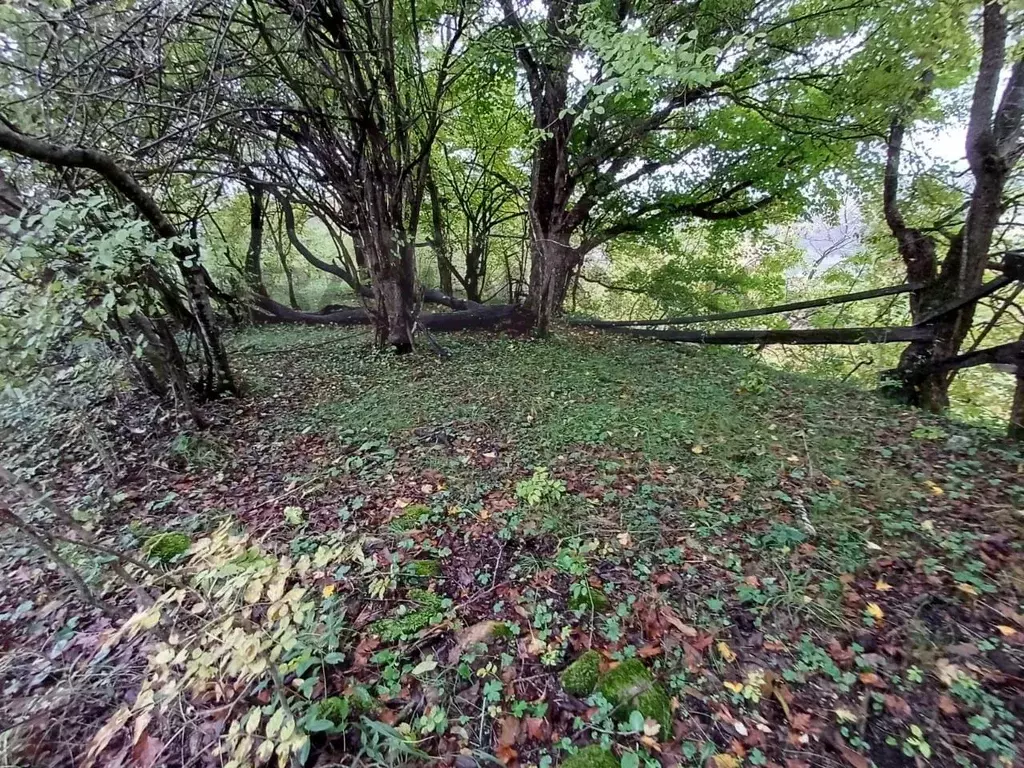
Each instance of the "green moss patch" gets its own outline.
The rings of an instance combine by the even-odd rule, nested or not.
[[[383,642],[395,642],[405,637],[413,635],[436,621],[442,611],[442,598],[435,593],[420,589],[409,589],[408,599],[420,605],[410,611],[408,606],[403,605],[389,617],[377,621],[370,625],[370,631],[380,637]]]
[[[568,607],[572,610],[594,611],[596,613],[602,613],[610,609],[611,605],[610,601],[606,595],[601,591],[588,586],[587,590],[581,593],[571,595],[568,602]]]
[[[441,576],[441,570],[440,563],[435,560],[417,560],[406,563],[403,567],[403,572],[406,576],[420,578],[435,578]]]
[[[561,763],[562,768],[620,768],[620,761],[609,751],[597,745],[591,745],[580,750],[574,755]]]
[[[178,556],[185,553],[191,545],[191,540],[186,534],[178,532],[163,532],[150,537],[143,545],[142,550],[147,557],[165,563],[169,562]]]
[[[430,515],[432,511],[429,507],[423,504],[411,504],[403,509],[402,513],[390,522],[391,528],[397,531],[404,531],[415,530],[421,526],[423,517]]]
[[[637,659],[631,659],[623,662],[602,676],[598,683],[598,691],[615,707],[614,716],[621,720],[627,720],[633,710],[639,711],[646,718],[653,719],[661,725],[661,738],[668,738],[671,724],[671,704],[667,692],[655,681],[651,672]]]
[[[594,691],[599,677],[600,655],[597,651],[589,650],[583,654],[566,668],[560,676],[561,685],[565,691],[575,696],[582,697],[588,696]]]

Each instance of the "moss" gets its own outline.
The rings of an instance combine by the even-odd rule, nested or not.
[[[561,763],[561,768],[620,768],[620,761],[609,751],[598,745],[592,745],[582,749]]]
[[[334,696],[323,700],[316,705],[316,718],[329,721],[336,726],[341,726],[347,721],[350,711],[350,703],[348,698]]]
[[[623,662],[602,676],[598,683],[598,691],[615,706],[614,716],[621,720],[627,720],[632,710],[638,710],[647,718],[653,719],[661,725],[661,738],[668,738],[670,734],[671,716],[671,704],[667,693],[654,679],[650,671],[637,659],[631,659]]]
[[[609,600],[605,594],[601,591],[593,588],[588,585],[587,591],[571,595],[568,602],[568,607],[572,610],[581,610],[589,612],[592,608],[595,613],[601,613],[610,609],[611,605]]]
[[[407,606],[403,606],[391,616],[374,622],[370,627],[370,631],[379,636],[383,642],[394,642],[416,633],[433,623],[436,616],[442,611],[442,598],[435,593],[420,589],[410,589],[408,593],[408,599],[419,604],[418,608],[410,611]]]
[[[500,622],[495,625],[492,634],[494,638],[503,639],[510,639],[514,637],[513,629],[505,622]]]
[[[142,550],[147,557],[166,563],[187,551],[191,545],[191,540],[186,534],[178,532],[163,532],[150,537],[143,545]]]
[[[561,685],[566,692],[579,697],[589,696],[595,689],[599,676],[600,654],[593,650],[588,650],[565,669],[560,676]]]
[[[407,531],[419,528],[423,517],[431,514],[432,510],[427,506],[423,504],[412,504],[404,508],[400,515],[391,521],[391,526],[394,530],[401,531]]]
[[[406,563],[403,569],[407,576],[423,578],[432,578],[439,577],[441,573],[440,563],[435,560],[416,560]]]

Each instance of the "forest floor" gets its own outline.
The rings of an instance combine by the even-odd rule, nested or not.
[[[122,477],[93,526],[133,554],[156,531],[186,531],[194,542],[228,520],[268,551],[300,561],[327,541],[359,538],[362,567],[320,570],[314,587],[333,617],[322,632],[333,644],[311,664],[295,663],[282,682],[296,690],[292,711],[314,734],[307,765],[426,763],[551,767],[590,742],[609,746],[622,766],[885,766],[1021,765],[1024,724],[1024,453],[999,437],[895,406],[857,389],[771,370],[734,351],[673,346],[571,331],[547,341],[476,335],[443,336],[450,358],[371,356],[363,332],[274,327],[239,334],[231,341],[252,395],[218,407],[218,426],[203,435],[168,434],[142,423],[120,425],[131,442],[118,456]],[[126,697],[131,702],[145,673],[145,642],[109,642],[117,623],[83,607],[27,547],[6,547],[0,588],[0,715],[3,740],[32,734],[38,755],[79,765],[89,734],[73,731],[74,722],[100,728]],[[173,741],[166,729],[136,741],[113,726],[98,750],[99,765],[220,765],[201,744],[217,737],[243,697],[270,708],[267,691],[230,688],[189,705],[195,737]],[[101,504],[82,490],[96,456],[69,457],[51,487],[53,501],[83,513]],[[639,665],[639,688],[614,690],[607,672]],[[313,704],[333,695],[346,701],[332,719]],[[596,650],[568,681],[560,673],[589,649]]]

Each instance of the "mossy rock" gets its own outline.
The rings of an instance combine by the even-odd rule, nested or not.
[[[406,576],[421,578],[435,578],[441,576],[441,567],[439,562],[435,560],[417,560],[408,562],[404,565],[403,570]]]
[[[561,763],[561,768],[620,768],[620,761],[609,751],[598,745],[592,745],[582,749]]]
[[[575,696],[582,697],[588,696],[594,691],[599,677],[600,655],[597,651],[588,650],[566,668],[560,676],[561,685],[565,691]]]
[[[601,591],[593,588],[588,585],[587,591],[577,594],[571,595],[568,602],[568,607],[572,610],[580,610],[588,612],[592,610],[596,613],[602,613],[610,609],[611,605],[610,601],[606,595]]]
[[[603,675],[598,682],[598,690],[615,708],[614,715],[618,720],[626,721],[633,710],[639,711],[646,718],[652,719],[661,725],[660,738],[669,738],[671,721],[671,702],[665,690],[655,681],[651,672],[637,659],[629,659]]]
[[[178,532],[165,532],[151,536],[143,545],[142,550],[147,557],[165,563],[186,552],[191,547],[191,541],[188,535]]]
[[[423,504],[411,504],[403,509],[402,513],[392,521],[390,525],[394,530],[401,531],[415,530],[421,526],[421,518],[426,515],[430,515],[432,511],[429,507]]]
[[[409,589],[407,596],[411,601],[419,602],[419,607],[410,611],[407,606],[403,606],[387,618],[381,619],[370,625],[370,631],[380,637],[383,642],[395,642],[405,637],[413,635],[431,624],[442,610],[442,598],[435,593],[420,589]]]

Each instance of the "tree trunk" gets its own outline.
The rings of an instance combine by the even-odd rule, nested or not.
[[[1016,373],[1016,384],[1015,393],[1010,415],[1008,435],[1012,439],[1024,441],[1024,345],[1018,354]],[[1024,344],[1024,333],[1019,340]]]
[[[433,237],[432,242],[433,249],[436,257],[440,290],[445,294],[450,296],[453,292],[451,263],[444,226],[442,203],[439,192],[432,173],[428,169],[427,182],[431,205]],[[469,298],[475,301],[474,297]]]
[[[535,238],[533,244],[529,293],[527,308],[534,318],[536,332],[543,336],[549,332],[551,320],[560,314],[572,273],[579,260],[578,252],[570,246],[568,232],[551,232],[547,237]]]
[[[414,278],[409,272],[409,255],[405,253],[409,246],[402,247],[401,254],[389,227],[382,226],[371,230],[364,230],[356,234],[371,277],[372,295],[370,312],[374,320],[375,332],[375,342],[378,347],[392,346],[399,354],[412,351],[414,307]]]
[[[250,237],[244,265],[246,282],[250,290],[254,293],[263,295],[267,293],[263,280],[261,259],[262,251],[264,215],[264,203],[265,193],[263,187],[258,185],[248,186],[248,192],[250,199]]]

